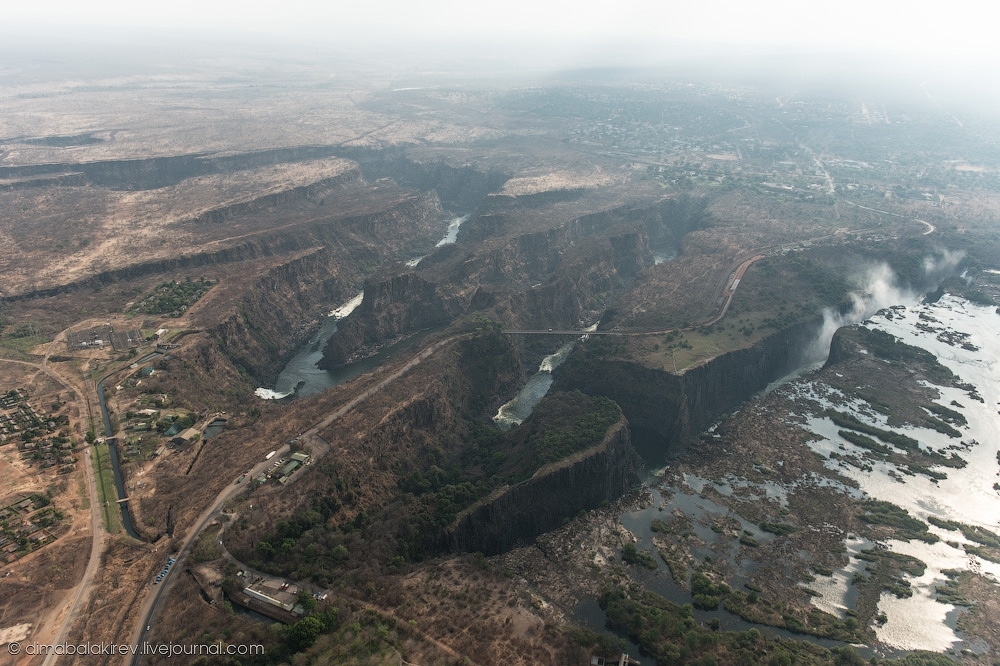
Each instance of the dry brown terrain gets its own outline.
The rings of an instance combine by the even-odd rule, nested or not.
[[[295,581],[331,591],[319,610],[339,616],[308,652],[267,659],[292,663],[492,664],[589,663],[589,649],[566,627],[585,622],[575,612],[609,588],[636,589],[652,576],[686,585],[689,571],[700,565],[714,581],[732,580],[745,560],[756,562],[751,582],[766,601],[753,619],[774,625],[810,615],[805,551],[819,567],[839,567],[844,533],[861,530],[858,505],[818,485],[800,488],[788,515],[774,500],[723,496],[710,485],[697,494],[683,474],[719,480],[730,474],[785,484],[822,469],[779,397],[763,398],[686,451],[665,473],[659,499],[646,491],[574,517],[529,545],[490,558],[451,554],[447,546],[405,557],[394,538],[406,528],[401,503],[419,501],[401,490],[412,474],[436,475],[457,487],[471,442],[555,346],[537,339],[512,341],[506,366],[494,377],[461,354],[468,331],[483,324],[581,327],[597,322],[631,336],[616,339],[609,357],[674,375],[811,318],[846,295],[824,293],[825,266],[850,276],[857,265],[903,248],[908,259],[935,250],[937,242],[990,256],[1000,201],[980,180],[954,187],[924,182],[891,153],[870,158],[893,172],[845,171],[829,129],[843,111],[834,102],[789,102],[791,116],[775,116],[770,91],[728,86],[651,85],[649,89],[569,80],[543,88],[498,89],[444,72],[385,73],[315,61],[242,62],[234,58],[146,75],[33,78],[29,70],[0,73],[0,350],[4,357],[44,366],[81,393],[79,402],[40,369],[0,361],[0,389],[22,385],[43,405],[59,401],[77,439],[99,420],[95,384],[105,376],[115,435],[134,448],[124,461],[126,494],[142,540],[108,534],[91,582],[84,574],[93,533],[84,467],[58,477],[23,463],[10,441],[0,444],[0,501],[53,487],[53,502],[65,515],[59,539],[0,569],[0,641],[21,637],[98,643],[146,633],[142,613],[163,563],[191,538],[196,548],[171,574],[174,583],[147,637],[156,640],[284,643],[286,635],[228,607],[221,588],[234,584],[234,561],[215,557],[219,523],[198,535],[193,528],[203,512],[267,454],[316,426],[315,463],[283,487],[274,482],[226,505],[226,548],[248,560],[293,517],[327,510],[311,544],[275,541],[299,562],[346,542],[351,556]],[[255,398],[329,312],[364,289],[367,302],[341,331],[362,320],[344,354],[354,360],[418,332],[436,331],[370,372],[313,397],[277,402]],[[636,542],[620,518],[641,508],[658,512],[671,529],[653,538],[659,557],[654,574],[622,563],[622,548]],[[212,286],[198,301],[175,310],[142,314],[130,309],[162,284],[206,277]],[[960,583],[981,605],[962,619],[971,634],[996,644],[996,588],[977,577]],[[107,324],[149,335],[168,328],[156,358],[152,339],[131,349],[83,348],[70,340]],[[750,544],[740,532],[737,512],[754,522],[784,518],[805,525],[838,524]],[[732,510],[724,519],[695,521],[670,503],[682,494],[703,496]],[[972,179],[996,173],[973,158],[948,163],[919,151],[919,161]],[[173,419],[193,424],[199,437],[181,444],[160,433]],[[451,217],[471,215],[457,243],[434,250]],[[741,560],[705,566],[704,552],[740,548]],[[227,418],[225,430],[207,440],[201,433],[218,415]],[[80,591],[79,622],[63,614]],[[894,377],[878,389],[895,392],[904,381]],[[911,402],[922,397],[920,386],[907,384]],[[104,664],[92,656],[59,663]],[[721,535],[711,546],[696,529]],[[916,185],[893,189],[904,175]]]

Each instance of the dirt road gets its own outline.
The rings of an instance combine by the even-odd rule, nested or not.
[[[75,588],[69,595],[72,600],[66,608],[52,615],[52,623],[47,626],[43,625],[38,627],[31,637],[32,643],[45,644],[58,644],[63,642],[76,620],[80,609],[85,603],[89,595],[92,584],[98,570],[104,545],[104,532],[94,474],[92,459],[88,445],[83,451],[81,457],[84,463],[84,470],[90,506],[90,526],[92,537],[92,544],[88,563],[83,576]],[[5,359],[0,359],[0,363],[12,363],[30,367],[42,372],[65,388],[74,396],[81,422],[86,419],[89,412],[89,405],[77,389],[57,373],[43,364]],[[58,657],[49,654],[43,661],[43,666],[52,666]],[[34,658],[23,655],[18,664],[29,664]]]

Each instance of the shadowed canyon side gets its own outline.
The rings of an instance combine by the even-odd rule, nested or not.
[[[363,304],[347,318],[327,344],[321,367],[334,368],[348,361],[368,346],[427,327],[440,326],[469,312],[489,310],[514,326],[529,329],[560,328],[577,329],[596,321],[614,296],[625,290],[643,268],[652,265],[651,237],[659,247],[678,247],[681,237],[699,225],[704,204],[684,198],[679,202],[669,198],[649,206],[620,206],[558,222],[547,230],[515,233],[545,217],[547,209],[515,204],[510,211],[472,218],[462,226],[458,244],[441,247],[410,271],[366,282]]]
[[[613,344],[609,338],[596,338],[586,343],[556,370],[553,388],[557,390],[580,390],[593,395],[601,395],[615,400],[621,407],[633,428],[652,434],[661,442],[660,456],[672,456],[682,452],[686,444],[725,413],[731,411],[776,380],[797,368],[802,361],[804,349],[813,338],[821,322],[816,320],[768,335],[749,347],[730,351],[676,374],[668,371],[646,367],[638,363],[604,358],[606,346]]]
[[[450,531],[449,538],[455,550],[493,555],[505,552],[516,546],[532,543],[536,537],[558,527],[571,517],[614,501],[639,485],[638,467],[639,460],[631,444],[627,422],[623,417],[609,429],[600,443],[540,469],[528,480],[511,487],[504,487],[465,512]]]
[[[303,257],[277,267],[260,277],[240,300],[236,312],[210,330],[223,350],[238,366],[244,368],[259,383],[271,383],[286,361],[314,331],[333,305],[347,300],[357,289],[357,282],[367,266],[375,266],[399,260],[413,244],[424,242],[440,214],[433,197],[414,195],[402,204],[383,211],[346,219],[309,230],[311,244],[322,243],[321,247]]]

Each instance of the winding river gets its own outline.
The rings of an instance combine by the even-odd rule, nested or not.
[[[350,314],[362,303],[364,292],[362,291],[330,312],[321,325],[319,330],[292,358],[278,375],[273,388],[261,387],[256,389],[255,394],[262,399],[277,400],[293,396],[306,397],[320,393],[330,388],[373,370],[399,352],[407,349],[424,338],[431,331],[423,331],[383,350],[373,356],[331,371],[320,369],[318,365],[327,342],[337,330],[337,322]],[[455,243],[461,226],[472,217],[470,213],[452,218],[449,222],[445,234],[434,247],[440,247]],[[405,261],[407,266],[415,267],[424,259],[425,255]]]

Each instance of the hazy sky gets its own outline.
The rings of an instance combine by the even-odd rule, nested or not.
[[[234,33],[260,32],[312,40],[317,34],[348,36],[360,39],[416,35],[424,38],[523,39],[571,42],[581,45],[631,40],[664,44],[681,41],[845,51],[886,52],[933,57],[966,58],[1000,64],[1000,40],[995,36],[999,10],[981,0],[910,0],[839,0],[824,3],[801,0],[505,0],[490,2],[471,0],[280,0],[32,0],[6,3],[0,11],[0,24],[31,22],[37,25],[82,25],[116,29],[130,27],[222,29]]]

